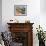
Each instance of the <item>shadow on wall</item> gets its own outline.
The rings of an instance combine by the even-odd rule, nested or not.
[[[46,13],[46,0],[40,0],[40,12],[45,13]]]
[[[0,31],[2,31],[2,0],[0,0]]]

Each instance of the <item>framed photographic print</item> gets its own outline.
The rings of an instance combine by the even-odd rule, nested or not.
[[[14,5],[14,15],[17,16],[26,16],[27,14],[27,5]]]

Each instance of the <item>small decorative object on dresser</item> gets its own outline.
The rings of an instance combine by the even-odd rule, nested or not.
[[[25,20],[25,23],[30,23],[30,20]]]
[[[11,19],[11,20],[7,22],[11,23],[18,23],[20,22],[16,19]]]

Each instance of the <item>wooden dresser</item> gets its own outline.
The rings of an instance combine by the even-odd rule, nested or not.
[[[12,37],[13,41],[20,43],[24,43],[23,44],[22,46],[33,46],[33,30],[31,29],[33,29],[32,25],[34,24],[32,23],[6,23],[10,26],[8,27],[10,32],[12,33]]]

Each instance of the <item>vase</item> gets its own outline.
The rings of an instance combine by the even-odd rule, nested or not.
[[[41,40],[39,40],[39,46],[45,46],[45,41]]]

